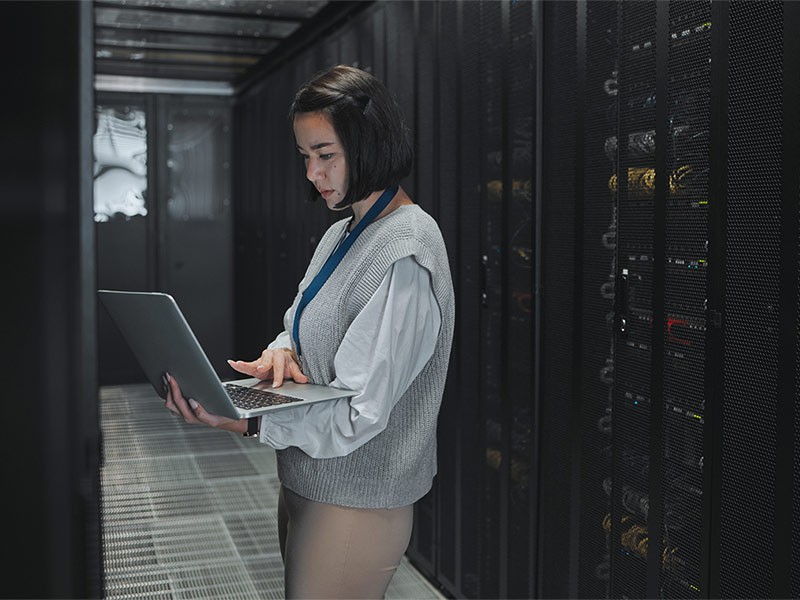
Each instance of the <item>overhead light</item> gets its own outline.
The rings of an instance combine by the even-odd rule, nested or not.
[[[159,78],[124,76],[117,75],[95,74],[94,87],[96,91],[147,93],[164,93],[193,94],[231,96],[235,93],[232,85],[226,82]]]

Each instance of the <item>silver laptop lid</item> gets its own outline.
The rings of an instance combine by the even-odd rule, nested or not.
[[[184,397],[194,399],[210,412],[235,419],[251,416],[298,404],[281,405],[255,410],[241,411],[234,406],[223,385],[175,301],[170,295],[156,292],[139,292],[98,290],[98,295],[125,339],[157,394],[164,399],[165,393],[162,378],[165,372],[169,372],[179,383]],[[273,391],[311,402],[354,396],[357,392],[329,387],[285,381],[284,385]],[[254,379],[244,379],[232,383],[271,390],[271,384]]]

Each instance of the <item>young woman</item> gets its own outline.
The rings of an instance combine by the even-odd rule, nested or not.
[[[256,361],[228,361],[239,372],[281,385],[284,379],[337,386],[359,392],[351,398],[276,411],[248,423],[212,415],[195,401],[183,399],[177,381],[170,379],[166,408],[190,421],[246,434],[257,431],[261,441],[276,449],[281,490],[279,501],[279,529],[287,598],[381,598],[409,543],[415,502],[429,491],[436,471],[436,423],[446,377],[454,325],[454,298],[447,254],[438,226],[398,185],[411,169],[412,147],[399,108],[382,83],[365,71],[341,65],[321,72],[299,90],[290,111],[297,149],[303,159],[312,197],[321,197],[332,211],[352,210],[352,215],[332,225],[320,241],[294,301],[285,314],[283,330]]]

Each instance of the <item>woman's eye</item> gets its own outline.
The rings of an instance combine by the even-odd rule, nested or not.
[[[321,154],[320,157],[323,160],[329,160],[331,159],[333,155],[332,153],[327,153],[329,154]]]

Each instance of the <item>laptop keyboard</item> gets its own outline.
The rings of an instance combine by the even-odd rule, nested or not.
[[[301,399],[288,396],[272,391],[252,388],[235,384],[225,384],[225,388],[233,403],[237,407],[243,410],[253,410],[277,405],[303,401]]]

